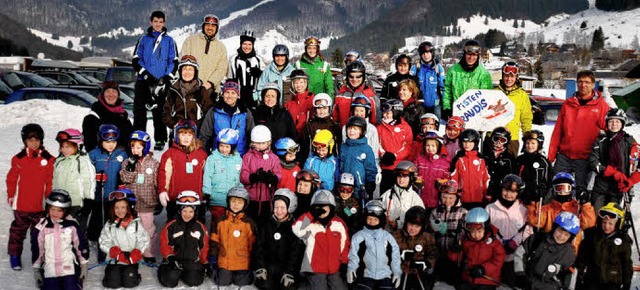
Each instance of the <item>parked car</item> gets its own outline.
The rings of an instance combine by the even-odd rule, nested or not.
[[[4,103],[9,95],[12,93],[13,93],[13,89],[11,89],[8,85],[1,81],[0,82],[0,103]]]
[[[4,82],[10,87],[14,90],[27,87],[48,87],[54,85],[52,82],[41,76],[32,73],[20,71],[4,71],[1,77]]]
[[[78,73],[69,71],[36,71],[35,73],[38,75],[56,80],[61,84],[70,84],[74,85],[78,84],[85,85],[92,85],[96,83],[101,83],[96,79],[91,80],[84,76]]]
[[[540,96],[529,96],[532,101],[532,108],[534,111],[534,124],[540,124],[542,118],[543,121],[542,124],[549,123],[555,123],[558,118],[560,111],[560,109],[565,100],[556,98]],[[539,109],[538,117],[536,115],[536,111],[538,107]]]
[[[106,70],[96,69],[84,69],[80,70],[74,71],[86,77],[90,77],[90,79],[92,78],[98,81],[98,82],[102,82],[105,80],[106,76]]]
[[[112,67],[107,70],[105,80],[114,81],[118,82],[120,84],[129,84],[133,85],[137,79],[137,74],[131,66],[121,66],[117,67]]]
[[[5,104],[8,104],[19,101],[23,101],[35,99],[52,100],[60,100],[68,104],[78,106],[90,108],[91,106],[97,99],[88,93],[71,89],[61,88],[23,88],[13,92],[12,94],[7,97]]]

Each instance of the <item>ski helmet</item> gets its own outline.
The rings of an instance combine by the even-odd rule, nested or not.
[[[370,216],[374,217],[378,219],[378,224],[374,226],[371,226],[365,223],[365,227],[369,229],[377,229],[382,228],[386,225],[386,221],[385,210],[383,204],[378,200],[371,200],[365,204],[364,211],[365,218]]]
[[[405,54],[402,54],[398,56],[395,61],[395,67],[397,71],[399,65],[401,64],[405,64],[409,66],[411,65],[412,60],[409,56]]]
[[[228,128],[223,128],[218,134],[216,137],[216,141],[219,145],[221,143],[231,145],[232,149],[235,149],[235,147],[238,143],[239,141],[239,131],[234,129]]]
[[[266,84],[265,84],[262,90],[261,91],[261,100],[264,104],[264,98],[268,90],[275,90],[276,92],[277,100],[279,101],[281,93],[280,90],[280,88],[277,82],[270,82]],[[277,102],[276,105],[278,104]]]
[[[527,140],[536,140],[538,143],[538,151],[542,150],[545,139],[543,132],[539,130],[534,129],[529,131],[528,131],[523,134],[522,140],[526,143]],[[523,153],[525,150],[524,145],[523,147]]]
[[[485,228],[485,229],[490,227],[490,217],[488,213],[485,209],[480,207],[477,207],[470,210],[467,214],[465,218],[465,229],[470,230],[476,228]]]
[[[289,60],[289,50],[287,46],[282,44],[278,44],[273,48],[272,53],[273,60],[275,57],[281,55],[286,57],[286,62],[290,61]]]
[[[439,198],[438,203],[442,205],[442,200],[441,198],[443,194],[452,194],[456,196],[456,200],[454,204],[454,205],[458,204],[462,194],[460,190],[459,185],[455,180],[451,179],[449,180],[445,179],[443,180],[439,180],[437,184],[438,184],[438,188]]]
[[[361,57],[359,53],[356,51],[350,51],[346,53],[344,57],[344,62],[347,66],[352,62],[357,61],[361,61]]]
[[[491,144],[494,150],[495,149],[500,149],[505,147],[511,140],[511,133],[504,127],[497,127],[492,131],[491,136]]]
[[[306,81],[307,87],[308,90],[308,85],[309,77],[307,73],[303,70],[301,69],[297,69],[292,71],[289,77],[291,81],[291,91],[295,93],[293,90],[294,90],[294,81],[298,79],[302,79]]]
[[[254,33],[254,32],[246,30],[240,35],[240,45],[246,41],[250,41],[252,44],[254,43],[256,39]]]
[[[194,140],[197,136],[198,128],[194,121],[188,119],[184,119],[179,121],[178,122],[174,128],[174,141],[176,144],[180,144],[178,136],[179,136],[179,131],[184,129],[187,130],[191,130],[193,135],[194,135]]]
[[[440,136],[439,136],[437,131],[433,130],[430,130],[422,134],[423,142],[423,149],[421,150],[424,150],[424,146],[425,146],[428,140],[433,140],[437,141],[437,154],[441,153],[442,146],[444,145],[444,139]]]
[[[83,136],[81,132],[79,130],[71,128],[67,128],[67,129],[58,132],[56,136],[56,141],[59,143],[66,141],[77,144],[78,145],[82,145],[83,143]]]
[[[34,137],[41,141],[41,142],[44,141],[44,133],[43,128],[39,125],[34,123],[30,123],[23,126],[21,130],[21,137],[23,142],[26,142],[26,140]]]
[[[101,141],[117,141],[119,137],[119,130],[115,125],[111,124],[103,124],[99,126],[98,132],[98,136]]]
[[[369,117],[370,116],[371,108],[371,103],[367,97],[363,94],[359,92],[357,92],[351,103],[350,108],[351,108],[351,112],[353,115],[354,108],[359,107],[365,108],[366,112],[365,117]]]
[[[446,128],[449,129],[460,130],[464,130],[465,128],[465,123],[463,119],[459,116],[451,116],[447,121]]]
[[[300,146],[292,139],[288,137],[284,137],[276,141],[275,145],[276,151],[276,155],[280,156],[284,156],[288,153],[296,154],[300,149]]]
[[[313,99],[313,104],[314,108],[318,108],[327,107],[331,108],[333,104],[331,97],[328,94],[324,93],[318,93]]]
[[[364,136],[366,135],[367,127],[367,122],[364,118],[357,116],[352,116],[347,120],[346,127],[347,131],[349,127],[358,127],[361,129],[361,133],[360,137]]]
[[[332,150],[335,143],[334,137],[330,130],[323,129],[318,132],[315,135],[312,142],[312,146],[315,148],[323,148],[328,147],[328,155],[332,154]]]
[[[393,171],[395,177],[402,176],[409,176],[410,178],[409,187],[414,183],[416,178],[417,168],[415,164],[409,161],[405,160],[398,163],[398,164]]]
[[[227,206],[229,210],[230,208],[230,201],[231,197],[241,198],[245,201],[243,209],[240,212],[244,211],[248,206],[250,199],[250,195],[248,191],[242,186],[235,186],[230,189],[227,193]]]
[[[351,186],[355,186],[355,180],[354,176],[350,173],[346,172],[344,172],[340,174],[340,175],[338,184],[343,185]]]
[[[525,184],[521,178],[520,176],[513,174],[508,174],[502,179],[501,186],[501,187],[507,189],[518,192],[520,194],[523,190],[525,188]]]
[[[429,125],[433,125],[435,126],[435,130],[439,130],[440,122],[439,118],[434,114],[432,113],[425,113],[427,114],[423,114],[420,118],[420,122],[421,126]]]
[[[61,208],[67,208],[71,207],[71,199],[70,195],[66,190],[60,189],[53,189],[50,193],[48,197],[46,198],[45,203],[50,206],[55,206]]]
[[[474,129],[464,129],[466,130],[462,131],[459,137],[459,143],[461,148],[463,148],[463,142],[473,142],[474,144],[474,150],[478,150],[478,146],[480,139],[480,133]]]
[[[366,68],[364,64],[362,62],[358,61],[352,61],[346,68],[346,74],[347,78],[351,73],[362,73],[363,75],[364,78],[366,73]]]
[[[300,181],[304,181],[312,183],[311,184],[311,192],[315,192],[320,186],[321,185],[321,181],[319,175],[314,171],[310,169],[303,169],[297,173],[295,177],[296,179],[296,187]]]
[[[602,219],[617,219],[616,228],[621,229],[624,223],[625,213],[624,209],[621,208],[620,205],[614,202],[610,202],[605,205],[598,210],[598,217]]]
[[[617,108],[613,108],[608,111],[608,112],[605,119],[607,122],[612,119],[617,119],[621,121],[622,123],[622,127],[624,127],[627,122],[627,118],[626,113],[621,109]]]
[[[568,232],[573,236],[577,235],[580,230],[580,222],[578,217],[574,214],[570,212],[564,211],[558,214],[555,218],[553,224],[554,222],[554,228],[559,227]]]
[[[433,54],[435,51],[435,49],[432,43],[428,41],[425,41],[421,43],[420,44],[418,47],[418,51],[420,55],[421,55],[426,52],[430,52]]]
[[[381,111],[384,113],[390,111],[394,112],[393,113],[393,117],[395,120],[399,120],[403,114],[404,108],[402,101],[398,99],[388,99],[386,102],[381,105]]]
[[[273,200],[283,200],[287,206],[287,212],[291,214],[297,209],[298,202],[297,201],[297,197],[294,192],[287,188],[280,188],[274,192]]]
[[[185,55],[180,58],[180,59],[177,70],[179,73],[180,78],[182,79],[182,67],[189,65],[190,66],[194,67],[195,71],[194,78],[193,77],[194,80],[198,79],[198,76],[199,66],[195,56],[191,55]]]
[[[137,130],[132,133],[130,137],[130,141],[134,141],[135,140],[140,141],[144,143],[143,155],[147,155],[150,150],[151,143],[150,141],[151,139],[149,135],[145,132],[140,130]]]
[[[467,41],[466,41],[464,45],[464,54],[479,54],[482,52],[480,44],[477,40],[472,39]]]
[[[204,16],[203,19],[201,27],[201,28],[204,33],[204,28],[206,24],[210,24],[214,25],[218,28],[219,28],[219,19],[216,15],[212,14],[208,14]],[[217,35],[218,31],[218,29],[217,28],[216,31],[213,36],[214,37]]]
[[[575,180],[572,174],[565,172],[559,172],[553,177],[552,182],[554,193],[562,192],[560,191],[565,190],[570,190],[572,194],[572,195],[576,193],[574,189],[575,185]],[[568,188],[567,189],[567,184],[568,184]]]
[[[412,224],[421,226],[424,232],[427,221],[427,213],[425,209],[423,207],[419,206],[414,206],[410,208],[409,208],[405,214],[404,224],[405,228],[410,222]]]
[[[256,125],[251,131],[251,142],[270,142],[271,140],[271,132],[267,126],[263,125]]]
[[[502,74],[502,78],[504,78],[505,75],[510,74],[516,76],[516,78],[518,77],[519,73],[519,66],[516,62],[512,61],[507,61],[509,62],[504,63],[501,69]]]
[[[336,206],[335,198],[331,192],[331,191],[323,189],[316,191],[313,195],[311,200],[310,205],[328,205],[334,207]]]
[[[319,47],[321,42],[320,41],[317,37],[313,36],[310,36],[306,38],[304,42],[305,48],[309,46],[315,46]]]

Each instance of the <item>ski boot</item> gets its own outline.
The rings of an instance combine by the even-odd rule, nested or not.
[[[10,256],[10,261],[11,267],[14,271],[18,271],[22,270],[21,259],[21,257],[19,256]]]

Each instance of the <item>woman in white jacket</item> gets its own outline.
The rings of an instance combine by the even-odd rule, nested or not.
[[[109,199],[111,206],[109,212],[110,218],[103,228],[99,239],[100,249],[109,255],[113,262],[106,266],[103,282],[104,287],[109,288],[118,288],[122,287],[129,288],[135,287],[139,285],[141,279],[138,273],[138,262],[143,258],[142,253],[149,245],[149,238],[135,211],[135,196],[131,190],[124,188],[109,193]]]
[[[486,206],[486,210],[489,214],[492,225],[498,229],[497,237],[500,238],[507,254],[501,272],[501,282],[511,286],[515,286],[514,261],[514,252],[518,247],[529,235],[533,234],[533,229],[530,225],[526,224],[527,215],[527,211],[524,205],[519,201],[518,196],[520,192],[524,189],[525,184],[519,176],[512,174],[508,174],[503,179],[501,185],[501,193],[497,194],[498,198],[495,202]]]

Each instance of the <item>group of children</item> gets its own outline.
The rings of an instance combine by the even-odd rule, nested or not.
[[[108,288],[133,287],[139,285],[138,263],[155,265],[158,246],[162,259],[158,269],[158,279],[164,287],[175,287],[181,279],[188,286],[200,285],[209,276],[219,286],[256,286],[262,289],[347,289],[347,282],[353,289],[431,289],[438,279],[465,289],[493,289],[502,284],[530,289],[563,288],[575,285],[591,289],[630,287],[631,270],[630,253],[631,240],[624,229],[625,211],[614,201],[594,210],[589,198],[577,194],[573,175],[566,173],[553,174],[541,148],[545,139],[539,130],[525,133],[523,154],[515,158],[506,148],[511,138],[508,131],[500,126],[490,135],[487,152],[479,153],[480,133],[466,128],[459,116],[448,119],[444,138],[438,135],[439,119],[433,114],[422,115],[418,137],[403,128],[402,108],[390,100],[381,107],[385,130],[395,133],[381,139],[382,148],[400,147],[395,151],[372,150],[368,110],[366,98],[355,98],[352,107],[354,114],[345,122],[344,139],[330,128],[317,128],[311,139],[311,151],[302,168],[298,162],[302,145],[287,137],[272,142],[270,129],[262,124],[251,129],[249,150],[242,156],[238,151],[240,131],[225,127],[215,135],[216,149],[208,156],[197,140],[198,127],[192,120],[177,121],[172,144],[157,162],[150,150],[150,135],[136,130],[130,137],[129,150],[116,146],[120,130],[109,123],[99,127],[99,146],[85,155],[82,151],[82,134],[73,128],[58,132],[56,139],[60,145],[60,156],[55,158],[43,148],[44,132],[37,123],[24,126],[21,133],[25,148],[12,159],[12,168],[7,176],[8,202],[15,209],[8,249],[13,270],[21,270],[22,243],[31,227],[34,277],[44,289],[80,289],[88,271],[89,241],[96,243],[98,262],[108,262],[102,284]],[[314,99],[315,118],[331,118],[322,114],[332,101],[319,93]],[[153,216],[164,206],[169,220],[157,234]],[[613,112],[607,116],[607,124],[622,120]],[[209,230],[204,219],[208,209],[211,218]],[[603,178],[614,178],[609,169],[601,173]],[[609,126],[612,137],[620,126]]]

